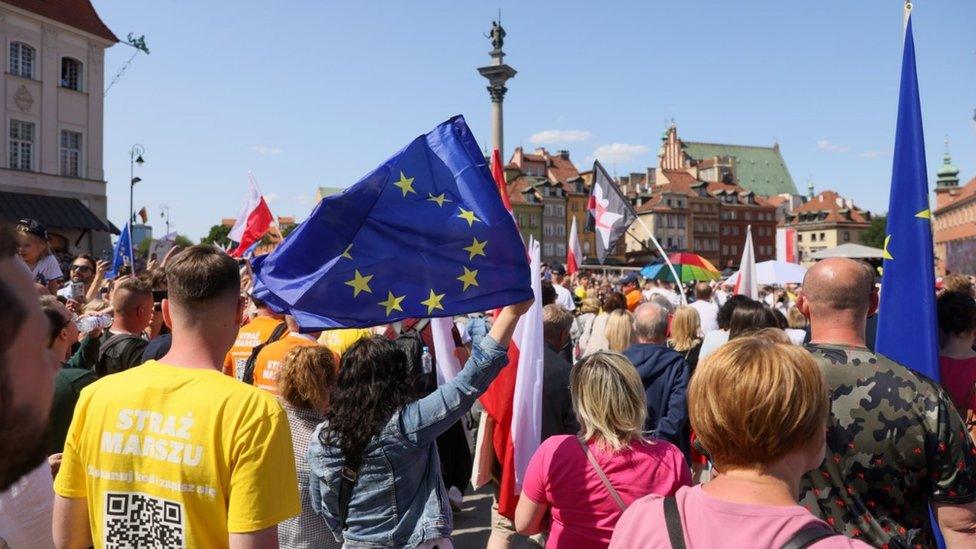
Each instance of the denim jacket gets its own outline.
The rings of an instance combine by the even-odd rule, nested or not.
[[[339,447],[322,445],[319,435],[328,422],[318,426],[309,444],[308,459],[311,475],[309,487],[313,508],[324,517],[333,534],[344,538],[346,548],[413,547],[426,541],[450,536],[453,528],[452,514],[440,473],[440,464],[435,439],[466,413],[507,363],[507,351],[490,337],[485,337],[473,349],[472,355],[458,376],[429,395],[399,409],[366,446],[357,482],[352,492],[345,532],[339,532],[338,496],[344,459]]]

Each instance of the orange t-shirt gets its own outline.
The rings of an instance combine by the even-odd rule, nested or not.
[[[311,336],[290,332],[279,340],[265,346],[256,357],[254,372],[254,386],[266,390],[277,396],[279,394],[277,384],[277,375],[287,354],[296,347],[311,346],[318,346],[317,339]]]
[[[642,298],[642,293],[638,290],[635,289],[628,293],[626,296],[627,307],[629,311],[633,312],[636,308],[641,302]]]
[[[234,345],[226,355],[223,368],[223,373],[242,380],[244,367],[254,347],[268,340],[275,329],[282,321],[266,316],[257,316],[249,323],[241,327]]]

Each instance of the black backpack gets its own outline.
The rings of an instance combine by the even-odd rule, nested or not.
[[[433,367],[430,373],[423,372],[422,355],[425,344],[420,333],[429,325],[429,319],[422,319],[409,328],[405,329],[401,328],[398,335],[393,341],[394,345],[405,353],[410,371],[414,380],[414,388],[420,397],[425,396],[435,390],[437,386],[436,375]]]
[[[95,374],[100,377],[124,371],[142,363],[142,353],[149,342],[142,337],[130,334],[112,334],[100,343],[97,360],[94,366]]]

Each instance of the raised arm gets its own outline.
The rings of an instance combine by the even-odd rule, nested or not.
[[[465,366],[452,381],[446,383],[429,395],[405,407],[400,414],[400,428],[403,435],[412,443],[422,445],[430,443],[468,411],[473,403],[488,387],[507,362],[507,349],[519,318],[531,307],[532,299],[525,302],[503,308],[486,337],[475,347]]]

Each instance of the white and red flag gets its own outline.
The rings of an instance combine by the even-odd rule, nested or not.
[[[796,251],[796,229],[787,227],[788,228],[776,228],[776,245],[777,261],[793,263],[799,263]]]
[[[566,270],[567,274],[571,275],[577,272],[582,264],[583,257],[579,241],[576,218],[577,217],[573,216],[571,226],[567,251],[566,266]]]
[[[233,257],[241,257],[244,253],[261,239],[269,229],[273,221],[273,217],[265,200],[258,189],[253,177],[249,172],[249,192],[244,207],[228,235],[230,239],[238,243],[237,247],[228,253]]]
[[[733,293],[739,295],[744,295],[755,300],[759,298],[758,291],[758,278],[756,266],[754,250],[750,224],[747,228],[747,233],[737,279]]]

